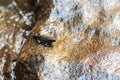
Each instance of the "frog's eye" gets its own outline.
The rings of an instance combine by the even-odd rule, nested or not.
[[[54,39],[50,39],[46,37],[40,36],[33,36],[33,38],[36,44],[39,45],[40,45],[40,44],[45,46],[46,47],[52,47],[52,43],[56,41]]]

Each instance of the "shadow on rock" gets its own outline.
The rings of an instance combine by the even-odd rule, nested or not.
[[[38,73],[37,73],[39,70],[39,66],[43,63],[44,59],[44,57],[40,54],[38,55],[29,55],[29,57],[25,60],[21,60],[23,59],[18,60],[15,68],[14,68],[16,79],[17,80],[39,80]]]

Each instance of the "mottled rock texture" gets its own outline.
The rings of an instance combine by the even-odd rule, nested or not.
[[[0,49],[1,47],[0,54],[0,80],[58,80],[120,80],[120,0],[52,0],[18,0],[10,3],[6,2],[7,6],[0,4]],[[33,37],[35,36],[40,38],[40,39]],[[54,42],[50,42],[51,39]],[[22,2],[24,4],[22,7]],[[2,3],[5,4],[5,2]]]

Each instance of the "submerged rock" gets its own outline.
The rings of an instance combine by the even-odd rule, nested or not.
[[[8,7],[0,6],[0,49],[1,47],[0,54],[0,65],[0,79],[2,80],[6,79],[7,80],[13,79],[12,80],[51,80],[120,80],[120,51],[120,24],[119,26],[120,18],[119,20],[120,15],[119,13],[120,1],[118,0],[80,0],[82,1],[76,0],[21,0],[17,0],[16,3],[17,3],[16,7],[18,10],[14,9],[15,6],[12,2],[12,7],[10,4]],[[32,18],[26,18],[34,24],[31,29],[27,29],[28,26],[24,20],[25,15],[29,12],[33,12]],[[50,47],[45,45],[46,41],[48,43],[50,40]],[[39,44],[43,45],[36,45],[36,41]],[[22,14],[17,11],[22,11]],[[24,4],[22,7],[22,2]]]

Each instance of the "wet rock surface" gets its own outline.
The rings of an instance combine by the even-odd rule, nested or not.
[[[39,78],[37,74],[38,74],[39,68],[39,67],[44,60],[44,57],[40,54],[38,55],[28,55],[29,57],[25,60],[21,60],[23,59],[18,60],[14,69],[15,72],[16,80],[24,80],[22,79],[27,80],[39,80]]]
[[[1,0],[0,3],[0,80],[120,80],[120,24],[119,26],[120,21],[119,16],[120,18],[120,1],[118,0],[80,0],[82,1],[76,0],[19,0],[13,0],[15,1],[9,0],[6,2],[5,0]]]

